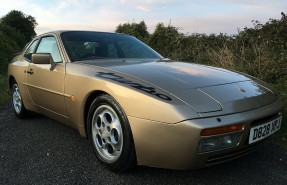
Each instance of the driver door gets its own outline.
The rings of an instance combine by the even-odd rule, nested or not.
[[[65,68],[65,64],[62,60],[62,58],[58,47],[57,42],[54,36],[46,36],[41,38],[40,42],[36,50],[36,53],[50,53],[56,65],[54,69],[50,71],[51,65],[49,64],[34,64],[32,61],[29,65],[27,71],[27,84],[29,93],[34,104],[40,107],[53,112],[61,115],[66,116],[66,110],[64,98],[64,84]]]

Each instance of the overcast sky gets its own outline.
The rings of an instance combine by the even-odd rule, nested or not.
[[[39,25],[36,28],[37,35],[48,31],[64,29],[91,30],[106,31],[113,32],[120,23],[137,22],[144,20],[148,27],[148,31],[152,33],[156,25],[161,21],[167,26],[171,21],[171,25],[178,27],[182,33],[204,33],[208,34],[213,33],[219,34],[220,32],[229,34],[233,34],[237,33],[238,27],[241,31],[244,27],[252,27],[252,20],[258,20],[264,23],[270,18],[280,19],[280,12],[287,12],[287,0],[176,0],[83,0],[0,0],[0,16],[3,16],[13,9],[22,11],[23,13],[34,16]]]

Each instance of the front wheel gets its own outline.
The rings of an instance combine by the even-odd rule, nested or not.
[[[99,159],[108,167],[113,171],[127,171],[132,169],[136,164],[136,159],[134,146],[133,139],[129,123],[127,118],[122,109],[116,101],[115,99],[108,95],[102,95],[94,100],[89,110],[88,117],[88,122],[87,129],[90,142],[92,146],[94,152]]]
[[[15,115],[19,118],[25,118],[27,115],[27,111],[24,106],[20,91],[18,84],[15,81],[12,86],[12,104],[14,112]]]

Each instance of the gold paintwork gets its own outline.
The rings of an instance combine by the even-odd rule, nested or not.
[[[130,117],[129,118],[133,132],[133,134],[136,145],[138,163],[150,166],[175,169],[190,169],[199,168],[203,166],[207,166],[206,162],[210,157],[222,155],[228,153],[238,151],[248,148],[249,146],[245,145],[245,142],[248,138],[250,123],[254,120],[264,117],[266,113],[273,114],[281,110],[283,103],[280,101],[276,101],[275,103],[266,107],[256,110],[233,115],[220,116],[223,122],[219,123],[216,121],[216,117],[184,121],[177,124],[167,124]],[[200,134],[202,129],[235,124],[239,123],[244,123],[244,130],[241,142],[237,147],[230,149],[201,154],[197,153],[199,139],[201,138]],[[223,161],[231,160],[232,158]],[[244,156],[244,153],[240,154]]]
[[[138,65],[113,63],[97,65],[70,61],[60,37],[61,31],[40,35],[37,39],[46,36],[55,36],[61,54],[62,62],[56,64],[55,68],[51,70],[51,64],[34,64],[23,57],[27,48],[20,54],[13,59],[9,66],[8,73],[9,79],[15,79],[19,86],[25,108],[43,114],[78,130],[82,137],[86,137],[85,125],[88,106],[99,94],[106,93],[114,97],[121,106],[128,118],[133,135],[138,164],[173,169],[191,169],[211,165],[207,163],[210,158],[232,152],[244,150],[249,147],[254,147],[258,144],[248,146],[244,142],[248,137],[251,122],[272,115],[277,114],[283,109],[283,102],[259,81],[250,77],[220,69],[222,73],[218,71],[218,75],[209,71],[217,72],[216,68],[195,65],[191,68],[187,68],[188,64],[180,63],[172,63],[170,69],[177,70],[173,75],[160,77],[159,73],[153,74],[152,67],[158,67],[163,64],[152,62]],[[197,77],[201,75],[211,78],[219,78],[227,83],[230,75],[236,76],[242,80],[253,80],[260,85],[255,85],[259,92],[264,91],[266,97],[271,99],[252,109],[238,101],[241,94],[228,96],[229,102],[219,101],[214,98],[222,93],[217,88],[218,94],[210,95],[212,88],[205,88],[209,82],[205,77],[200,83],[197,79],[194,84],[176,76],[179,72],[186,75]],[[243,135],[240,144],[233,148],[208,153],[198,154],[198,145],[201,138],[200,134],[203,129],[230,125],[244,123]],[[147,93],[130,85],[132,83],[144,87],[152,87],[156,93]],[[257,96],[244,87],[251,102],[257,102]],[[102,77],[96,74],[109,74],[121,75],[116,80]],[[180,84],[192,85],[196,88],[179,90]],[[171,101],[166,101],[164,97],[170,97]],[[26,72],[28,71],[33,71],[33,75]],[[238,93],[244,93],[235,88]],[[223,121],[218,122],[217,117]],[[127,83],[122,83],[123,78]],[[234,109],[237,112],[229,112]],[[226,77],[220,76],[224,73]],[[166,80],[167,76],[171,80]],[[230,108],[227,111],[226,106]],[[229,158],[235,158],[240,155]]]
[[[67,116],[64,100],[64,86],[65,68],[63,63],[57,64],[55,69],[52,72],[50,69],[51,64],[45,64],[39,65],[30,63],[27,70],[33,69],[34,75],[27,75],[27,81],[26,83],[31,99],[35,105],[40,105],[50,110],[52,110],[58,113]]]

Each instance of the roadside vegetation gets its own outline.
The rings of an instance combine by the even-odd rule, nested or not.
[[[148,33],[146,25],[143,21],[139,23],[130,23],[120,24],[115,31],[121,33],[126,33],[137,37],[157,51],[163,56],[171,59],[208,65],[239,71],[256,77],[273,85],[274,88],[287,104],[287,18],[285,13],[281,13],[281,19],[271,19],[267,22],[263,24],[258,21],[253,21],[253,28],[245,28],[236,35],[228,35],[222,33],[218,35],[212,34],[208,35],[204,34],[190,34],[186,35],[179,32],[179,29],[171,25],[166,26],[162,23],[158,23],[153,34]],[[287,149],[287,110],[283,111],[283,121],[281,129],[275,136],[276,140]]]
[[[7,15],[3,16],[0,20],[0,107],[6,102],[8,101],[9,97],[8,93],[7,74],[7,69],[8,63],[12,60],[14,54],[20,51],[24,47],[26,43],[30,41],[36,34],[34,30],[37,24],[35,18],[29,15],[24,15],[21,11],[11,10]]]
[[[257,21],[253,21],[253,28],[245,28],[234,35],[221,34],[217,35],[213,34],[208,35],[204,34],[182,34],[179,29],[171,25],[166,25],[159,23],[153,33],[148,33],[146,25],[144,21],[137,23],[126,23],[118,25],[115,32],[129,34],[138,38],[153,48],[163,56],[171,59],[208,65],[234,70],[249,74],[272,84],[274,88],[287,104],[287,18],[285,13],[281,13],[281,19],[274,19],[270,18],[268,22],[264,23]],[[35,18],[19,11],[13,10],[0,19],[0,106],[7,102],[9,98],[7,91],[7,79],[6,75],[8,62],[12,59],[14,53],[21,50],[27,42],[31,40],[36,34],[34,29],[37,25]],[[281,130],[275,136],[276,140],[287,149],[287,110],[283,111],[283,122]]]

